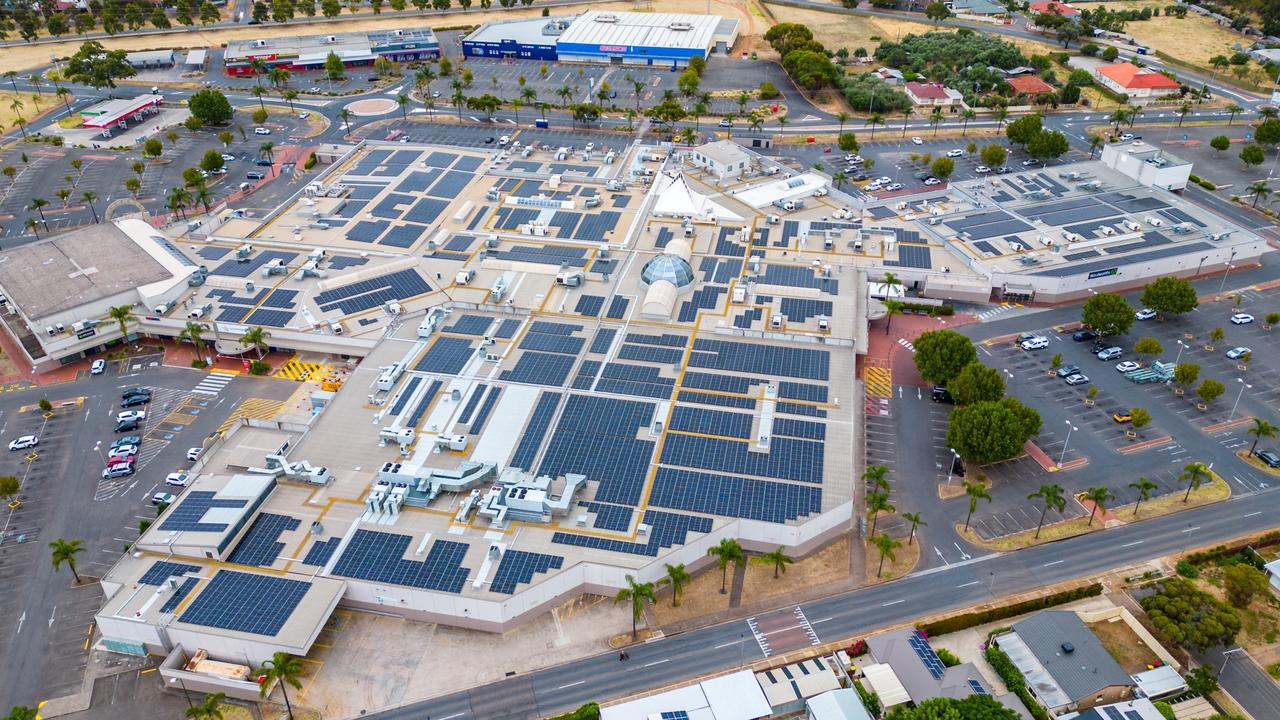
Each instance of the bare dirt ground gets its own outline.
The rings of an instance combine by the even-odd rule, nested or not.
[[[1148,20],[1126,23],[1124,31],[1145,45],[1152,47],[1179,60],[1207,68],[1209,58],[1216,55],[1230,56],[1236,51],[1232,48],[1236,44],[1250,44],[1244,36],[1222,27],[1205,17],[1189,12],[1183,19],[1161,17]],[[1109,10],[1136,9],[1151,6],[1163,6],[1164,3],[1127,0],[1122,2],[1088,3],[1077,3],[1073,5],[1080,9],[1094,9],[1105,5]]]
[[[1142,672],[1159,661],[1154,652],[1148,648],[1133,630],[1124,621],[1103,621],[1088,625],[1107,650],[1117,661],[1125,672],[1132,674]]]

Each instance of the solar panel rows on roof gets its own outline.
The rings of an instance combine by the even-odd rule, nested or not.
[[[277,635],[310,587],[309,583],[284,578],[240,572],[223,569],[219,571],[179,618],[179,622],[268,636]]]
[[[648,502],[654,506],[732,517],[738,517],[780,523],[821,512],[821,489],[817,487],[661,467],[657,471]]]
[[[328,563],[341,541],[340,537],[336,537],[323,541],[317,540],[310,547],[307,554],[303,560],[303,564],[322,567]]]
[[[160,586],[165,583],[169,577],[179,576],[198,571],[200,566],[164,561],[155,561],[139,579],[139,584]]]
[[[610,319],[621,319],[625,317],[630,302],[629,298],[619,295],[615,295],[605,316]]]
[[[225,523],[205,523],[200,521],[210,508],[243,508],[248,501],[241,499],[215,499],[215,493],[207,491],[197,491],[193,490],[186,493],[179,501],[177,505],[168,509],[162,517],[159,529],[169,531],[220,532],[225,531],[229,526]]]
[[[705,469],[729,473],[769,477],[802,482],[819,483],[823,482],[824,453],[822,443],[789,438],[776,438],[771,442],[768,453],[754,452],[750,443],[731,440],[676,434],[665,437],[661,461],[666,464]]]
[[[543,392],[540,396],[510,463],[511,466],[529,470],[533,468],[538,449],[541,445],[561,399],[560,393]]]
[[[673,410],[669,426],[671,430],[691,432],[727,437],[751,439],[752,415],[721,411],[698,407],[691,407],[678,404]]]
[[[608,352],[612,344],[617,333],[617,330],[612,328],[601,328],[597,332],[588,351],[593,354],[604,354]]]
[[[517,585],[529,583],[535,573],[544,573],[554,569],[561,569],[563,565],[563,557],[559,556],[513,550],[506,550],[502,556],[489,588],[492,592],[504,594],[514,594]]]
[[[601,296],[591,295],[582,295],[579,298],[574,310],[576,313],[592,317],[597,317],[603,308],[606,297]]]
[[[411,561],[403,559],[412,537],[408,535],[385,533],[358,528],[332,570],[333,575],[454,593],[460,593],[471,570],[461,565],[469,546],[463,543],[435,539],[424,561]]]
[[[494,333],[494,337],[502,339],[509,339],[513,337],[521,325],[521,321],[517,319],[504,319],[500,324],[498,328]]]
[[[405,426],[413,428],[417,427],[437,394],[442,385],[442,381],[438,379],[434,379],[423,394],[418,404],[406,420]]]
[[[690,366],[710,369],[765,374],[819,380],[828,380],[830,357],[829,351],[742,343],[729,341],[700,339],[695,341],[694,349],[689,362]]]
[[[314,299],[322,311],[328,312],[336,309],[346,315],[370,309],[390,300],[402,300],[429,292],[431,288],[414,269],[406,269],[382,276],[360,281],[318,293]]]
[[[654,441],[636,439],[637,430],[650,425],[655,406],[651,403],[595,396],[572,394],[561,414],[537,472],[555,477],[569,472],[580,473],[600,482],[595,497],[597,501],[633,505],[639,500],[654,446]]]
[[[593,528],[613,531],[624,532],[629,529],[633,509],[625,506],[585,501],[578,504],[596,515],[593,524]]]
[[[575,355],[524,350],[512,369],[502,371],[499,379],[510,382],[518,382],[556,387],[562,387],[575,361]]]
[[[470,434],[475,435],[483,428],[485,422],[492,411],[497,401],[501,388],[497,385],[490,387],[483,403],[480,407],[470,425]]]
[[[751,398],[682,391],[677,395],[680,402],[689,402],[707,405],[753,410],[757,401]]]
[[[458,374],[474,356],[474,350],[471,341],[466,339],[440,336],[432,344],[413,368],[417,371],[438,373],[452,375]]]
[[[284,550],[285,544],[277,540],[283,532],[296,530],[300,524],[300,520],[289,516],[263,512],[258,515],[228,558],[228,562],[245,565],[264,566],[271,566]]]
[[[458,318],[453,325],[444,328],[444,331],[457,334],[474,335],[483,335],[493,322],[493,318],[485,316],[467,314]]]
[[[632,360],[672,365],[679,364],[683,355],[683,350],[653,346],[633,345],[627,344],[622,347],[617,357],[624,360]]]
[[[160,613],[172,613],[190,593],[197,585],[201,580],[197,577],[190,577],[183,580],[181,584],[175,589],[173,593],[160,608]]]
[[[636,543],[595,536],[580,535],[575,533],[557,532],[553,534],[552,542],[562,544],[652,557],[657,555],[664,548],[685,544],[689,532],[706,533],[712,529],[712,522],[710,518],[671,513],[649,509],[644,511],[641,522],[650,526],[650,531],[645,543]]]
[[[458,418],[458,423],[465,424],[469,421],[472,415],[479,404],[487,386],[483,384],[478,384],[473,389],[471,394]]]

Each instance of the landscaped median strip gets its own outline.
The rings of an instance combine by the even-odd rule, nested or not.
[[[1213,424],[1201,427],[1202,431],[1211,433],[1250,423],[1254,420],[1254,416],[1244,416],[1230,421]]]
[[[1090,460],[1086,457],[1077,458],[1060,465],[1050,457],[1032,441],[1028,440],[1024,445],[1024,451],[1041,466],[1042,469],[1048,472],[1055,472],[1067,470],[1087,465]]]
[[[1116,451],[1122,454],[1126,454],[1155,447],[1169,443],[1173,439],[1167,435],[1120,448]]]
[[[1147,520],[1201,506],[1223,501],[1230,497],[1231,489],[1227,482],[1215,472],[1209,470],[1210,480],[1201,484],[1200,488],[1191,492],[1189,500],[1184,503],[1185,490],[1175,491],[1140,503],[1135,518],[1134,503],[1114,508],[1107,508],[1105,512],[1113,517],[1112,526],[1125,524],[1137,520]],[[988,540],[982,538],[971,528],[966,530],[960,522],[955,524],[956,532],[969,542],[981,548],[996,551],[1010,551],[1084,534],[1105,528],[1105,524],[1095,516],[1091,526],[1087,515],[1045,525],[1040,529],[1038,540],[1036,529],[1032,529]]]

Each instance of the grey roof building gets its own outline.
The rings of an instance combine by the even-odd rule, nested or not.
[[[1096,705],[1131,698],[1134,681],[1120,666],[1097,637],[1073,611],[1045,611],[1013,624],[1012,632],[995,637],[994,641],[1010,658],[1026,678],[1028,689],[1047,708],[1056,714],[1087,709]]]
[[[866,639],[868,649],[878,665],[891,669],[892,679],[880,668],[864,667],[870,683],[886,707],[908,701],[917,704],[936,697],[962,699],[975,694],[993,695],[991,688],[973,663],[968,662],[950,667],[945,666],[922,633],[914,628],[905,628],[871,636]],[[1010,694],[994,698],[1026,718],[1030,716],[1015,695]]]

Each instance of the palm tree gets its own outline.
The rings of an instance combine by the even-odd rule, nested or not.
[[[843,129],[844,125],[850,117],[850,114],[844,111],[840,111],[835,114],[835,116],[839,123],[839,127],[838,134],[843,134]]]
[[[738,564],[744,561],[745,557],[743,550],[737,541],[731,538],[726,538],[721,540],[719,544],[709,549],[707,554],[715,556],[722,571],[722,586],[720,592],[722,594],[726,593],[727,573],[727,566],[731,563]]]
[[[208,330],[208,326],[202,323],[192,322],[187,322],[185,327],[176,338],[180,342],[189,341],[195,346],[196,350],[197,356],[203,356],[202,350],[203,342],[202,334]]]
[[[1252,207],[1255,208],[1259,200],[1265,197],[1271,193],[1271,190],[1265,181],[1256,181],[1249,186],[1249,190],[1253,195],[1253,200]]]
[[[108,310],[108,314],[109,318],[117,322],[123,338],[128,338],[128,324],[137,322],[137,317],[133,313],[131,305],[112,306]]]
[[[785,127],[789,121],[788,115],[784,114],[778,117],[777,121],[779,128],[779,135],[783,134]]]
[[[1276,108],[1268,105],[1260,107],[1258,111],[1259,118],[1264,120],[1276,118],[1280,113]]]
[[[781,573],[786,573],[786,566],[795,562],[794,558],[787,555],[784,547],[779,546],[776,550],[760,554],[752,558],[752,561],[765,566],[772,566],[774,570],[774,578],[777,579]]]
[[[911,523],[908,545],[913,544],[914,537],[918,526],[927,526],[927,522],[922,519],[920,513],[904,512],[902,515],[903,519]]]
[[[1003,105],[998,105],[995,109],[994,113],[999,122],[999,129],[1002,130],[1009,113],[1008,108]]]
[[[1184,496],[1184,503],[1188,502],[1191,491],[1199,488],[1202,482],[1206,479],[1210,477],[1208,468],[1203,464],[1198,462],[1194,462],[1185,466],[1181,474],[1179,479],[1188,482],[1187,492]]]
[[[1101,148],[1104,143],[1103,138],[1097,135],[1090,134],[1089,138],[1090,154],[1090,159],[1092,159],[1097,151]]]
[[[1135,489],[1139,494],[1139,500],[1135,503],[1134,516],[1136,517],[1142,502],[1148,500],[1152,491],[1158,487],[1155,483],[1151,481],[1145,476],[1141,476],[1137,482],[1129,483],[1129,487]]]
[[[968,501],[969,507],[964,530],[968,530],[972,515],[976,509],[978,499],[984,499],[991,503],[992,497],[983,483],[965,480],[963,484],[965,492],[968,497]]]
[[[1185,102],[1178,108],[1179,120],[1178,126],[1181,127],[1186,115],[1190,113],[1193,108],[1192,102]]]
[[[637,638],[637,622],[643,614],[646,603],[654,602],[654,583],[637,583],[632,575],[625,575],[628,587],[620,589],[612,600],[615,605],[630,601],[632,608],[632,636],[633,640]]]
[[[265,142],[260,144],[258,153],[259,157],[266,156],[268,160],[274,161],[273,155],[274,143],[270,142]]]
[[[206,695],[202,703],[193,707],[189,707],[186,711],[186,717],[196,720],[223,720],[224,715],[220,707],[226,697],[224,693],[219,692],[211,695]]]
[[[1094,505],[1091,511],[1089,519],[1088,526],[1091,526],[1093,518],[1099,509],[1105,514],[1106,510],[1106,503],[1116,497],[1110,489],[1104,486],[1095,486],[1088,489],[1084,494],[1084,498],[1092,501]]]
[[[271,660],[265,662],[254,674],[265,677],[261,684],[260,697],[266,697],[270,691],[273,681],[279,681],[290,720],[293,718],[291,706],[287,693],[287,685],[291,685],[297,689],[301,689],[302,685],[299,677],[302,673],[303,667],[301,659],[284,652],[275,652]]]
[[[261,327],[251,327],[239,338],[239,342],[243,345],[255,348],[257,351],[259,361],[263,356],[263,352],[269,348],[266,338],[270,337],[270,333]]]
[[[49,203],[45,198],[35,197],[30,200],[28,208],[30,210],[37,210],[44,225],[46,232],[49,230],[47,222],[43,212],[43,207],[47,206]]]
[[[913,112],[912,108],[908,106],[902,110],[903,120],[902,133],[902,137],[905,138],[908,127],[908,122]]]
[[[93,215],[95,225],[99,222],[95,207],[93,203],[98,197],[98,195],[92,191],[86,190],[81,195],[81,200],[89,206]]]
[[[884,491],[879,490],[866,493],[866,511],[867,515],[872,521],[871,534],[874,536],[878,522],[878,517],[881,512],[886,512],[891,513],[896,511],[896,506],[889,502],[889,493]]]
[[[402,119],[407,120],[407,106],[409,102],[409,97],[406,93],[401,93],[396,97],[396,101],[402,112]]]
[[[893,539],[886,532],[872,537],[871,540],[872,544],[876,546],[880,554],[880,560],[877,573],[877,578],[881,577],[883,569],[883,564],[886,557],[892,560],[896,561],[895,549],[901,547],[901,542]]]
[[[869,485],[881,490],[887,490],[889,485],[886,479],[888,468],[883,465],[874,465],[867,468],[862,475],[862,479],[869,481]]]
[[[941,108],[935,107],[929,118],[929,122],[933,126],[935,137],[936,137],[940,124],[944,118]]]
[[[424,67],[415,72],[415,84],[424,98],[430,96],[430,85],[437,77],[436,73],[429,67]]]
[[[847,179],[847,175],[842,171],[836,171],[832,176],[832,180],[838,190]]]
[[[1275,438],[1280,429],[1267,421],[1256,418],[1254,418],[1252,427],[1247,430],[1247,433],[1256,437],[1249,452],[1250,457],[1253,455],[1259,442],[1263,437],[1270,438]]]
[[[1049,509],[1052,508],[1061,513],[1065,507],[1064,488],[1055,483],[1042,484],[1037,492],[1028,495],[1028,499],[1039,499],[1043,501],[1042,514],[1037,527],[1034,539],[1038,539],[1042,527]]]
[[[886,321],[887,319],[885,334],[889,334],[893,315],[902,313],[905,308],[905,304],[899,301],[887,299],[882,303],[886,311]]]
[[[967,135],[967,126],[970,120],[976,118],[977,112],[971,108],[967,108],[962,111],[962,117],[964,121],[962,132],[962,137]]]
[[[283,97],[289,105],[291,113],[297,111],[294,105],[294,101],[298,98],[299,94],[297,91],[290,89],[286,89],[282,94]]]
[[[64,562],[72,572],[76,583],[80,583],[81,579],[77,572],[75,555],[86,550],[82,540],[70,540],[58,539],[48,544],[52,551],[52,561],[54,569],[58,570]]]
[[[1227,105],[1224,109],[1229,115],[1229,120],[1228,125],[1232,124],[1235,116],[1243,111],[1243,108],[1237,104],[1233,103]]]
[[[68,97],[72,93],[68,89],[60,85],[58,85],[55,92],[56,96],[63,100],[67,115],[65,116],[69,117],[71,113]]]
[[[684,585],[691,579],[691,575],[687,572],[683,563],[675,565],[665,564],[667,576],[659,580],[657,584],[660,586],[665,585],[671,585],[673,593],[673,606],[678,608]]]
[[[881,282],[885,287],[886,295],[891,295],[894,288],[899,287],[903,285],[902,281],[893,272],[885,272]]]
[[[257,85],[249,91],[259,100],[260,108],[265,112],[265,105],[262,98],[266,91],[261,85]]]
[[[352,112],[348,108],[344,107],[339,110],[339,115],[342,121],[344,129],[349,129],[349,122]]]
[[[25,121],[21,116],[21,111],[25,104],[19,99],[15,98],[10,104],[10,108],[17,117],[15,123],[20,127],[24,139],[27,137],[25,131]]]
[[[1125,122],[1128,116],[1126,109],[1121,107],[1112,112],[1110,118],[1110,122],[1115,124],[1115,129],[1118,131],[1120,125]]]
[[[38,232],[37,230],[39,223],[33,218],[28,217],[24,223],[24,227],[34,235],[38,240]]]
[[[866,121],[865,124],[871,128],[871,140],[874,140],[875,129],[877,125],[884,125],[884,119],[882,115],[876,113],[870,115]]]

